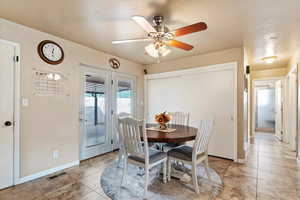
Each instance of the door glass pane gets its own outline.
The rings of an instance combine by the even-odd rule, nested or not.
[[[261,89],[257,90],[257,108],[256,117],[256,128],[260,129],[264,129],[272,131],[275,129],[275,90],[274,88],[271,88],[267,89]]]
[[[106,139],[105,115],[105,100],[106,96],[105,91],[105,78],[99,77],[89,75],[86,76],[85,99],[85,127],[86,147],[97,145],[105,143]]]
[[[117,100],[117,114],[123,113],[127,113],[132,114],[132,110],[133,102],[132,103],[133,95],[132,86],[130,81],[126,81],[120,80],[118,81]]]

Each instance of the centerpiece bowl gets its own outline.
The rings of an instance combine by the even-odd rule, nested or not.
[[[162,130],[166,130],[167,128],[167,124],[171,119],[171,117],[166,111],[157,115],[155,115],[155,120],[158,124],[159,122],[159,128]]]

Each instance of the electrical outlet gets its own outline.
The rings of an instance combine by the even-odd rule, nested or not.
[[[58,150],[54,150],[53,153],[53,158],[54,160],[58,159],[59,155],[59,151]]]
[[[29,105],[29,100],[25,98],[23,98],[22,101],[22,106],[24,107],[28,107]]]

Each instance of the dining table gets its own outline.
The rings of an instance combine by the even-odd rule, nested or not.
[[[162,144],[168,143],[170,144],[183,143],[195,140],[197,134],[198,128],[182,125],[176,125],[170,124],[168,125],[168,129],[172,131],[168,132],[168,130],[160,130],[157,128],[159,124],[147,123],[146,126],[146,130],[148,142]],[[175,162],[172,168],[172,178],[174,178],[178,179],[182,181],[188,182],[191,180],[191,176],[187,173],[187,169],[183,166],[178,166]]]
[[[149,130],[150,127],[158,127],[158,124],[148,123],[146,125],[146,129],[148,142],[159,143],[182,143],[195,140],[197,133],[197,128],[183,125],[175,125],[169,124],[167,128],[172,129],[174,130],[171,132],[167,132],[163,130]]]

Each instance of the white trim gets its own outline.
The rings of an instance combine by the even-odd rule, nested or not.
[[[80,164],[80,162],[81,161],[77,160],[57,167],[42,171],[25,177],[20,178],[17,184],[21,184],[26,182],[40,178],[44,176],[46,176],[54,173],[71,167],[76,166]]]
[[[192,75],[196,73],[210,72],[217,71],[230,70],[234,70],[234,102],[234,157],[234,161],[238,161],[238,148],[237,150],[238,144],[237,135],[238,133],[237,110],[238,90],[237,92],[238,87],[237,84],[238,72],[237,67],[238,69],[238,63],[236,62],[231,62],[227,63],[198,67],[183,70],[179,70],[175,71],[158,73],[146,75],[144,77],[144,115],[146,121],[148,118],[148,80],[159,79],[173,77],[179,77],[185,75]]]
[[[237,159],[235,162],[239,163],[244,164],[247,162],[247,159]]]
[[[286,77],[290,76],[292,73],[296,73],[297,71],[297,64],[293,66],[287,74]]]
[[[14,56],[18,56],[19,57],[19,61],[18,62],[14,62],[14,115],[14,128],[13,132],[14,136],[14,153],[13,164],[14,168],[13,173],[13,182],[14,186],[19,180],[20,174],[20,101],[20,96],[21,92],[20,91],[21,78],[20,51],[20,44],[1,39],[0,40],[1,43],[8,44],[14,46],[15,48]]]
[[[184,75],[191,75],[197,73],[210,72],[214,71],[218,71],[234,69],[236,70],[237,68],[237,62],[229,62],[231,63],[226,63],[222,64],[212,65],[200,67],[198,67],[182,70],[173,71],[169,72],[165,72],[153,74],[145,75],[145,79],[149,80],[154,79],[164,78],[169,77],[176,77]]]

